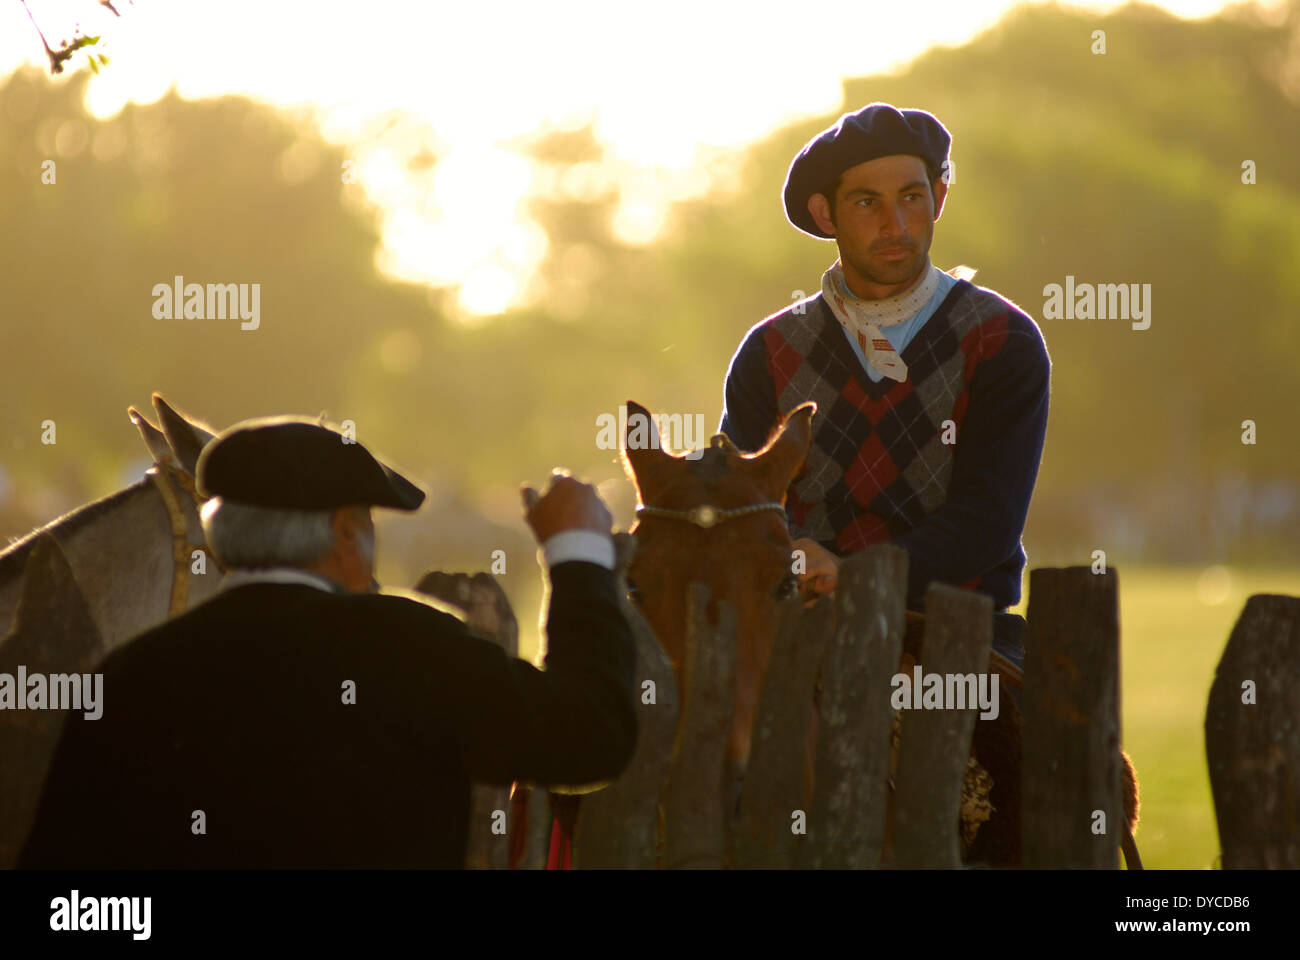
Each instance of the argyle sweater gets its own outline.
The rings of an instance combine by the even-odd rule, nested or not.
[[[963,280],[959,281],[900,354],[908,369],[907,380],[871,381],[820,293],[762,321],[749,331],[731,361],[724,388],[725,404],[721,428],[742,450],[760,450],[780,418],[808,399],[818,403],[808,459],[788,490],[786,503],[792,537],[813,539],[840,557],[885,540],[905,548],[909,556],[908,608],[922,610],[926,586],[934,580],[987,593],[998,611],[1019,602],[1025,557],[1021,537],[1043,449],[1049,406],[1050,362],[1040,330],[1029,316],[994,292]],[[955,425],[944,443],[945,420]]]

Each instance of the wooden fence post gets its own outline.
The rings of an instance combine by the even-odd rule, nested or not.
[[[836,594],[836,626],[821,667],[819,687],[819,719],[813,809],[810,813],[806,843],[802,845],[801,865],[814,867],[857,868],[878,866],[882,849],[892,735],[892,715],[889,678],[898,670],[904,626],[908,563],[906,550],[889,544],[876,544],[846,559],[840,564]]]
[[[550,793],[545,787],[525,785],[521,783],[515,787],[524,792],[523,804],[525,837],[522,855],[516,865],[518,869],[535,870],[545,870],[548,864],[553,820]],[[511,822],[511,831],[517,830],[518,824]]]
[[[664,821],[664,868],[717,868],[725,866],[728,830],[732,811],[726,809],[727,786],[723,781],[726,748],[732,722],[735,694],[735,650],[736,612],[728,603],[718,602],[716,625],[708,623],[709,589],[695,582],[689,586],[682,714],[663,797]]]
[[[989,663],[992,638],[992,597],[934,582],[927,590],[925,601],[925,633],[920,662],[925,674],[954,675],[971,678],[963,697],[970,706],[966,708],[908,710],[901,723],[898,764],[894,800],[893,846],[895,863],[901,867],[957,869],[961,864],[960,839],[958,835],[963,783],[978,711],[978,679],[991,673]],[[1011,697],[1010,691],[997,691],[999,710],[1002,696]]]
[[[1224,650],[1209,696],[1205,725],[1207,758],[1216,813],[1224,869],[1300,868],[1300,598],[1272,595],[1250,596]]]
[[[1025,867],[1117,869],[1123,812],[1120,790],[1119,638],[1117,570],[1094,574],[1088,566],[1031,570],[1023,700],[1022,859]]]
[[[624,773],[608,787],[582,797],[573,844],[573,868],[621,869],[649,869],[658,866],[660,796],[667,777],[680,708],[677,679],[664,651],[640,612],[624,597],[623,608],[636,641],[636,674],[639,696],[638,737],[634,755]],[[635,544],[632,537],[619,533],[620,567],[625,575]],[[646,701],[652,691],[653,702]]]
[[[741,793],[739,817],[736,825],[734,866],[745,868],[787,868],[795,865],[797,845],[807,837],[793,833],[795,811],[808,809],[805,792],[805,767],[814,691],[827,640],[834,626],[834,600],[826,596],[806,611],[798,598],[783,605],[756,715],[749,761]]]

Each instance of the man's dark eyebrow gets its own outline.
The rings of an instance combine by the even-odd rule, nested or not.
[[[851,197],[860,195],[871,196],[882,196],[881,191],[860,187],[846,191],[843,196],[846,200]],[[922,181],[914,181],[907,184],[898,190],[899,194],[917,190],[922,190],[926,189],[928,185]]]

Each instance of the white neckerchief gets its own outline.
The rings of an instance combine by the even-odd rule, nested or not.
[[[311,586],[329,593],[335,593],[339,590],[327,578],[301,569],[288,567],[277,567],[261,569],[234,569],[227,573],[222,580],[221,589],[225,590],[253,583],[278,583],[282,584],[293,583]]]
[[[881,328],[894,326],[914,316],[926,305],[936,292],[943,273],[927,259],[927,266],[912,286],[901,293],[880,300],[863,300],[846,297],[841,291],[847,287],[841,262],[837,259],[823,276],[822,287],[823,297],[840,323],[858,342],[871,366],[883,375],[900,382],[907,378],[907,368],[889,341],[881,332]]]

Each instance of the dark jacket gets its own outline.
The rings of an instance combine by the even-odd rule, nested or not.
[[[103,661],[103,716],[96,721],[69,715],[19,867],[85,868],[450,867],[464,864],[471,781],[582,784],[616,777],[630,760],[636,737],[633,639],[618,604],[614,573],[588,562],[567,562],[553,568],[545,672],[469,635],[463,622],[416,601],[394,596],[332,594],[297,584],[248,584],[228,591],[127,643]],[[203,811],[207,833],[194,833],[195,811]],[[355,704],[344,703],[346,682],[355,683]]]

